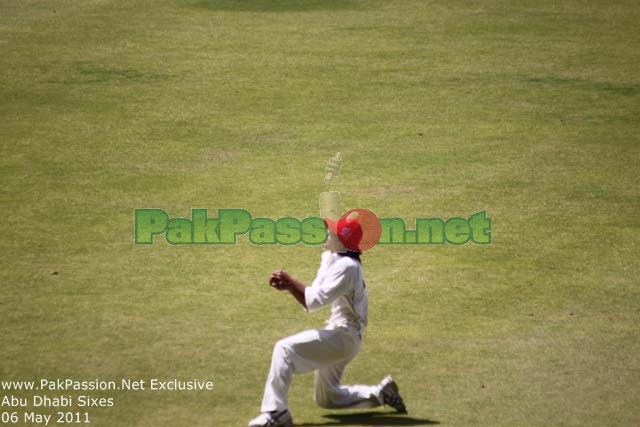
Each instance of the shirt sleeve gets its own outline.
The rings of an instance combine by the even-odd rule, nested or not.
[[[323,278],[316,285],[305,288],[305,299],[306,307],[309,312],[315,311],[326,305],[330,304],[338,298],[350,291],[353,280],[351,280],[354,270],[353,266],[336,263],[330,267]]]

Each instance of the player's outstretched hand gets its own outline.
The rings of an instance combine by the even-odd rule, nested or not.
[[[278,290],[287,290],[291,281],[291,277],[284,269],[279,269],[272,272],[270,276],[269,281],[270,286]]]

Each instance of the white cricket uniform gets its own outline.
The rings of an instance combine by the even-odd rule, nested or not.
[[[288,408],[287,394],[294,373],[299,374],[315,370],[315,400],[318,405],[325,408],[372,408],[383,404],[379,386],[354,385],[341,386],[340,381],[346,365],[359,353],[367,321],[367,296],[361,267],[358,261],[348,257],[325,251],[322,255],[322,261],[312,285],[305,289],[305,299],[307,310],[313,312],[331,303],[331,314],[325,329],[308,330],[288,337],[278,341],[274,347],[271,365],[264,392],[261,412],[280,411]]]

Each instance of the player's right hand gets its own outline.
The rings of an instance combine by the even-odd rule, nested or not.
[[[274,288],[278,290],[286,290],[288,283],[288,277],[289,277],[287,272],[281,269],[272,272],[269,278],[269,285]]]

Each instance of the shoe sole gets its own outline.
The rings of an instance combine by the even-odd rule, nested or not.
[[[292,420],[284,423],[280,423],[271,425],[266,425],[267,426],[270,427],[272,426],[277,427],[293,427],[293,422]],[[251,425],[248,427],[265,427],[265,426],[265,425],[255,425],[251,426]]]
[[[287,419],[289,420],[283,421],[279,421],[274,424],[249,424],[248,427],[293,427],[293,422],[292,418]]]
[[[404,409],[402,409],[392,408],[394,409],[399,413],[405,414],[409,412],[407,410],[405,404],[404,406],[404,402],[399,392],[399,388],[395,380],[392,380],[392,381],[386,384],[384,388],[390,389],[402,400]],[[388,393],[386,393],[383,389],[383,395],[388,395]]]

